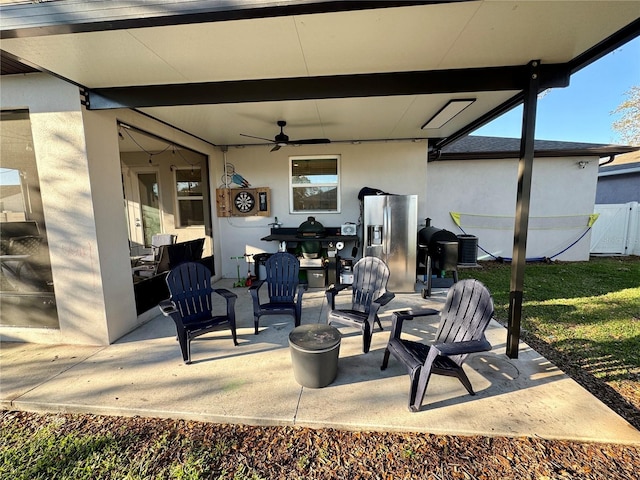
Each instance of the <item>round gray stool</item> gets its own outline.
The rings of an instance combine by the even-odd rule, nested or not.
[[[289,335],[289,342],[295,380],[302,386],[312,388],[321,388],[330,384],[336,378],[340,343],[341,339],[340,333],[336,328],[326,324],[307,324],[296,327]]]

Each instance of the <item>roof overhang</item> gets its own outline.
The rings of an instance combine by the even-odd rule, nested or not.
[[[640,163],[636,163],[634,164],[627,164],[623,166],[617,166],[623,168],[603,167],[601,168],[598,174],[598,177],[616,176],[636,174],[640,173]]]
[[[352,2],[302,0],[192,1],[157,0],[153,2],[64,0],[52,2],[0,6],[3,21],[0,28],[3,56],[64,79],[84,88],[88,109],[134,108],[217,146],[265,142],[240,136],[240,132],[271,139],[277,133],[276,120],[287,120],[287,133],[293,138],[329,138],[334,141],[430,139],[434,152],[522,103],[530,61],[539,62],[539,89],[568,86],[570,75],[638,35],[640,28],[640,2],[553,1],[549,2],[497,1],[374,1]],[[471,98],[475,102],[440,128],[421,130],[421,126],[452,99]]]
[[[520,139],[477,136],[469,136],[442,150],[439,156],[430,159],[434,161],[489,160],[516,159],[520,158]],[[596,157],[601,158],[612,157],[638,151],[640,147],[617,145],[594,144],[586,143],[538,140],[534,141],[534,158]]]

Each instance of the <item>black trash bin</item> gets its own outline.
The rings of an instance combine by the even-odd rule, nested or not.
[[[304,387],[315,388],[321,388],[330,384],[336,378],[341,335],[335,327],[325,324],[306,324],[294,328],[289,337],[289,342],[294,375],[297,382]]]

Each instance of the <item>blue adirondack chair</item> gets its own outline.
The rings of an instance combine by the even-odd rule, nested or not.
[[[191,364],[191,340],[197,337],[226,327],[230,328],[234,344],[238,345],[236,334],[235,307],[236,294],[226,289],[214,289],[211,285],[211,273],[209,269],[200,263],[186,262],[171,270],[166,279],[167,284],[170,294],[169,300],[164,300],[159,303],[159,307],[164,315],[172,318],[176,326],[177,336],[185,363]],[[222,314],[214,314],[214,293],[226,300],[226,311]]]
[[[402,325],[404,320],[411,320],[416,317],[437,314],[436,310],[430,309],[394,312],[392,330],[384,356],[381,370],[386,369],[390,354],[404,364],[411,378],[409,401],[409,409],[414,412],[419,411],[432,373],[442,375],[457,377],[471,395],[476,395],[462,366],[469,354],[491,350],[491,344],[487,341],[484,333],[494,313],[493,300],[487,288],[478,280],[466,279],[455,283],[449,290],[445,304],[440,314],[440,321],[434,344],[430,346],[422,343],[401,338]]]
[[[382,331],[382,326],[378,317],[378,312],[380,308],[390,302],[395,296],[392,292],[388,292],[386,288],[390,274],[388,266],[378,257],[366,256],[359,260],[353,267],[354,280],[352,284],[338,284],[327,289],[326,294],[329,307],[327,320],[329,324],[339,324],[353,326],[361,329],[363,337],[363,352],[367,353],[370,347],[375,322]],[[349,309],[335,309],[335,299],[339,292],[350,288],[352,293],[352,302]]]
[[[300,267],[299,260],[292,254],[285,252],[278,252],[269,257],[265,264],[266,278],[254,282],[249,289],[253,302],[255,334],[258,334],[260,316],[266,315],[290,315],[294,317],[294,323],[296,327],[300,325],[301,319],[302,298],[304,291],[304,286],[299,283],[299,271]],[[267,283],[268,301],[261,303],[260,294],[260,288]]]

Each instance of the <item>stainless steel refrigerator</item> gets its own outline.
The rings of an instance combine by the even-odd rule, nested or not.
[[[388,290],[399,293],[415,292],[416,270],[418,207],[418,195],[369,195],[363,197],[363,235],[364,255],[380,257],[387,264],[390,270],[390,277],[388,285]]]

